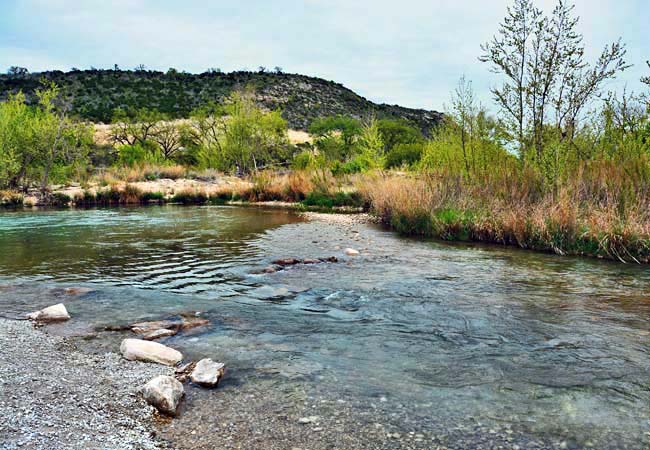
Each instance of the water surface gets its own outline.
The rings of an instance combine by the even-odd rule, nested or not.
[[[166,431],[172,440],[188,432],[189,422],[204,419],[217,402],[242,401],[237,395],[264,399],[259,408],[278,407],[284,411],[256,412],[257,417],[314,414],[343,434],[357,433],[358,448],[431,447],[438,444],[460,448],[495,442],[508,448],[647,448],[650,430],[650,274],[644,267],[471,245],[453,245],[403,238],[374,226],[306,221],[292,212],[252,208],[167,206],[147,208],[0,213],[0,314],[15,315],[64,300],[74,320],[51,331],[80,336],[100,327],[194,311],[211,320],[210,327],[163,341],[192,358],[210,357],[226,362],[230,370],[223,388],[208,392],[192,389],[182,416]],[[320,257],[335,255],[342,260],[337,264],[302,265],[274,274],[257,273],[277,257]],[[323,444],[355,446],[351,441],[338,441],[312,425],[298,429],[292,441],[293,419],[288,419],[284,440],[297,443],[301,432],[318,433]],[[95,339],[82,341],[92,351],[114,350],[123,336],[100,332]],[[69,296],[61,288],[86,285],[95,291],[79,296]],[[359,258],[346,258],[341,250],[349,245],[362,251]]]

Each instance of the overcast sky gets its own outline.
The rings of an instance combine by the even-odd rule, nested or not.
[[[478,62],[480,44],[491,39],[512,0],[230,0],[226,1],[162,0],[0,0],[0,71],[14,65],[27,67],[31,71],[94,67],[107,68],[117,64],[123,68],[132,68],[140,64],[152,69],[165,70],[170,67],[191,72],[202,72],[213,66],[226,71],[281,66],[285,71],[317,76],[339,82],[374,101],[441,110],[461,74],[472,80],[481,100],[493,108],[488,89],[498,81],[485,64]],[[650,72],[644,61],[650,58],[650,0],[575,0],[589,54],[593,57],[608,43],[621,37],[628,47],[628,61],[635,65],[608,87],[619,90],[626,84],[630,90],[643,90],[638,78]],[[554,0],[537,0],[540,7],[551,10]]]

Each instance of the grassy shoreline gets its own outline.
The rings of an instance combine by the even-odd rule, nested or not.
[[[52,207],[77,207],[134,206],[151,204],[269,206],[307,211],[348,213],[369,212],[387,227],[401,234],[449,241],[490,243],[555,254],[592,257],[617,261],[644,264],[650,263],[650,221],[644,208],[630,208],[622,215],[618,203],[585,201],[577,197],[578,190],[563,190],[554,195],[535,195],[531,186],[524,186],[525,180],[464,180],[442,175],[410,175],[380,172],[341,179],[337,179],[327,174],[296,171],[287,173],[264,173],[247,180],[230,178],[227,183],[220,179],[197,188],[187,188],[188,179],[178,179],[166,184],[168,191],[154,190],[160,185],[155,182],[149,184],[126,182],[109,186],[93,186],[70,195],[61,190],[53,190],[41,205]],[[3,206],[13,208],[28,206],[19,194],[4,192]]]

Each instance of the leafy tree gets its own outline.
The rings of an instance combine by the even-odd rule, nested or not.
[[[52,83],[44,82],[43,87],[37,90],[38,105],[32,107],[26,103],[25,96],[21,93],[16,94],[0,105],[0,185],[12,188],[27,187],[33,181],[39,182],[42,191],[46,191],[53,170],[64,169],[86,158],[88,148],[92,141],[92,131],[89,126],[72,121],[67,116],[68,106],[61,100],[59,87]]]
[[[385,166],[387,169],[400,167],[403,166],[413,166],[421,160],[424,147],[424,142],[419,142],[417,143],[401,143],[394,145],[386,155],[385,160]]]
[[[383,154],[384,144],[377,120],[373,115],[364,122],[358,142],[358,146],[360,155],[365,161],[367,166],[371,168],[383,166]]]
[[[390,152],[397,144],[409,144],[420,143],[424,141],[423,135],[419,129],[413,126],[405,120],[385,119],[379,119],[377,123],[382,140],[384,144],[384,153]]]
[[[256,106],[252,92],[234,92],[224,105],[214,104],[196,111],[193,115],[192,132],[195,143],[200,148],[199,157],[204,166],[227,170],[234,170],[241,174],[254,172],[279,160],[290,160],[285,151],[288,146],[287,124],[278,111],[264,112]]]
[[[309,133],[316,137],[315,142],[316,146],[321,154],[327,159],[332,161],[337,160],[345,160],[351,157],[355,152],[355,148],[356,142],[362,131],[362,125],[358,120],[350,117],[342,116],[330,116],[332,117],[318,118],[308,128]]]

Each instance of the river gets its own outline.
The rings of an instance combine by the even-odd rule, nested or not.
[[[116,351],[126,332],[99,332],[102,328],[192,311],[210,320],[210,326],[160,341],[195,359],[210,357],[228,365],[227,377],[217,390],[190,387],[178,419],[160,422],[159,434],[182,448],[237,446],[244,448],[421,448],[647,448],[650,444],[650,272],[647,267],[541,254],[514,249],[402,238],[375,225],[336,220],[308,220],[293,212],[275,209],[216,206],[192,207],[165,206],[141,208],[7,212],[0,213],[0,314],[11,317],[63,300],[74,320],[47,328],[49,332],[65,335],[89,352]],[[311,258],[337,256],[340,262],[295,266],[273,274],[259,273],[275,259],[287,257]],[[63,288],[83,286],[93,290],[71,297]],[[358,257],[344,256],[346,246],[361,250]]]

